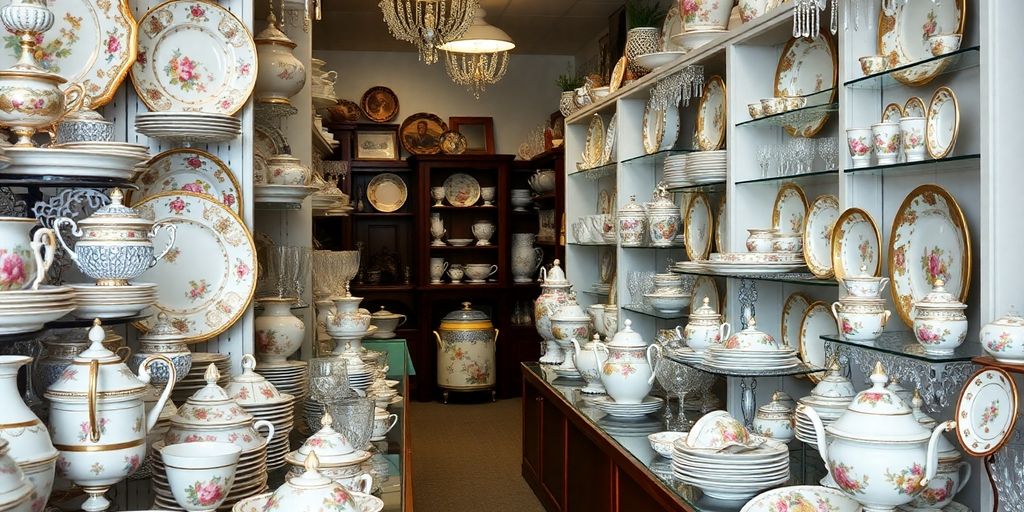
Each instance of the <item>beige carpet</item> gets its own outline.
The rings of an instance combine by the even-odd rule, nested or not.
[[[543,508],[521,476],[521,403],[519,399],[470,405],[413,402],[410,413],[412,444],[414,508],[415,512],[477,512],[483,510],[499,510],[503,512],[543,512]]]

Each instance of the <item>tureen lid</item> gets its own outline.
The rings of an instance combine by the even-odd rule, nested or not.
[[[395,319],[400,318],[404,315],[393,313],[385,309],[385,306],[382,305],[379,311],[372,313],[372,318],[384,320],[387,319]]]
[[[112,225],[126,225],[151,226],[153,222],[144,218],[133,208],[123,205],[123,193],[120,188],[114,188],[110,195],[111,203],[100,208],[92,216],[77,222],[80,227],[90,227]]]
[[[284,34],[277,26],[277,22],[276,17],[271,10],[267,19],[268,26],[254,37],[255,44],[278,44],[292,48],[298,46]]]
[[[1002,327],[1024,327],[1024,318],[1015,311],[1012,307],[1007,313],[986,325],[992,325]]]
[[[183,337],[183,333],[179,329],[172,325],[168,316],[165,312],[162,311],[157,314],[157,322],[146,333],[139,336],[139,342],[167,342],[182,341]]]
[[[333,429],[333,419],[331,415],[325,412],[321,420],[321,429],[308,438],[301,447],[292,454],[292,458],[298,462],[303,462],[315,452],[324,464],[334,464],[351,460],[353,451],[351,444],[343,434]]]
[[[447,314],[442,320],[444,322],[473,322],[473,323],[485,321],[489,322],[490,320],[489,316],[485,313],[471,308],[471,303],[467,301],[462,303],[463,308],[459,310],[455,310]]]
[[[284,154],[279,154],[268,157],[267,160],[268,165],[278,163],[286,163],[298,165],[302,165],[300,159],[288,153],[282,153]]]
[[[648,204],[648,209],[652,209],[659,210],[664,209],[677,210],[678,208],[672,200],[666,186],[665,182],[663,181],[658,183],[652,196],[652,202]]]
[[[614,335],[612,341],[608,343],[608,346],[621,347],[642,347],[647,345],[640,334],[631,329],[631,320],[627,318],[624,322],[624,327]]]
[[[953,294],[946,291],[944,287],[944,281],[940,279],[934,280],[932,291],[927,294],[922,300],[914,304],[915,308],[932,309],[966,309],[966,304],[960,302]]]
[[[226,391],[217,384],[220,374],[215,365],[211,363],[203,374],[207,384],[190,397],[185,403],[179,407],[177,413],[171,418],[171,422],[178,425],[199,426],[213,426],[217,427],[245,423],[251,424],[253,416],[239,406],[237,402],[229,397]]]
[[[542,287],[563,287],[570,286],[569,282],[566,278],[564,271],[560,268],[560,259],[555,259],[550,269],[542,269]]]
[[[851,381],[843,376],[837,363],[833,362],[827,374],[811,391],[811,395],[818,397],[836,399],[836,398],[845,399],[851,398],[856,394],[856,390]]]
[[[879,281],[884,278],[876,276],[869,272],[866,265],[861,265],[859,269],[859,273],[854,275],[850,275],[843,277],[843,281],[855,281],[872,282]]]
[[[273,403],[281,401],[283,397],[274,385],[263,376],[255,372],[256,360],[252,354],[245,354],[242,358],[242,373],[231,378],[225,388],[227,394],[241,405],[253,405],[267,403]]]
[[[284,510],[330,510],[336,512],[356,512],[356,504],[351,494],[342,485],[337,483],[332,479],[323,475],[319,472],[320,462],[316,453],[312,453],[304,461],[305,472],[290,479],[284,484],[279,487],[269,499],[267,503],[274,503]]]
[[[892,391],[884,387],[888,379],[881,362],[877,362],[871,377],[872,387],[857,394],[842,415],[832,424],[825,429],[834,436],[865,441],[894,442],[924,442],[930,437],[930,432],[921,425],[914,417],[909,406]]]
[[[96,375],[95,390],[101,399],[108,394],[112,398],[131,398],[136,393],[141,396],[149,379],[149,374],[144,368],[140,368],[141,379],[132,372],[119,356],[104,346],[105,332],[99,319],[95,319],[87,334],[91,345],[75,357],[72,362],[47,390],[46,394],[47,398],[78,397],[85,396],[89,393],[91,365],[96,362]]]
[[[759,330],[756,327],[756,318],[750,317],[747,328],[732,334],[728,339],[723,342],[723,347],[727,349],[770,350],[779,348],[777,341],[769,334]]]
[[[551,317],[552,320],[561,321],[586,321],[590,318],[582,308],[576,301],[574,295],[570,294],[569,300],[566,304],[559,308],[557,312]]]
[[[643,207],[638,203],[637,204],[635,195],[631,195],[628,203],[618,210],[622,214],[644,215],[645,211]]]

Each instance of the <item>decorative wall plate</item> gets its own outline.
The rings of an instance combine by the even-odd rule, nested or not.
[[[139,22],[138,55],[132,70],[132,82],[139,97],[151,111],[195,111],[234,114],[245,105],[255,85],[257,61],[255,44],[245,25],[228,10],[214,3],[172,0],[158,5],[146,13]]]
[[[717,284],[714,278],[709,276],[699,276],[695,279],[692,291],[691,309],[698,307],[703,303],[703,297],[709,298],[709,304],[720,314],[724,314],[724,305],[722,303]]]
[[[715,220],[715,245],[717,252],[723,253],[726,252],[724,244],[724,227],[726,223],[726,196],[723,194],[720,199],[717,214]]]
[[[79,82],[85,89],[85,102],[83,108],[97,108],[109,103],[123,79],[135,61],[138,42],[138,28],[127,0],[116,0],[101,2],[90,0],[68,0],[46,3],[54,16],[54,26],[40,37],[35,53],[38,65],[46,71],[61,75],[68,80],[62,87]],[[0,52],[0,69],[8,69],[16,64],[21,53],[17,35],[4,33],[5,52]]]
[[[807,209],[806,197],[801,187],[794,183],[786,183],[778,190],[772,211],[772,227],[783,233],[803,233]]]
[[[396,211],[404,205],[407,199],[407,186],[400,176],[392,173],[382,173],[374,176],[367,186],[367,190],[366,195],[369,202],[378,211],[387,213]]]
[[[816,277],[825,279],[834,277],[831,254],[831,237],[834,224],[840,213],[840,208],[838,198],[830,193],[818,197],[814,200],[809,208],[803,232],[803,250],[806,263],[809,269]]]
[[[473,206],[480,199],[480,184],[475,178],[467,174],[461,173],[457,173],[448,177],[443,184],[446,199],[452,206],[459,207],[466,207]]]
[[[642,137],[644,149],[646,154],[652,154],[659,151],[664,136],[665,126],[665,111],[660,109],[655,109],[654,100],[652,97],[647,103],[644,110],[642,125]]]
[[[1017,419],[1018,399],[1016,385],[1012,376],[1004,370],[997,368],[983,368],[968,379],[961,391],[956,407],[955,417],[957,436],[961,445],[969,455],[976,457],[984,457],[996,452],[1011,439]]]
[[[208,195],[216,198],[241,217],[243,205],[241,187],[231,169],[214,155],[203,150],[190,148],[180,148],[165,151],[153,157],[147,164],[145,169],[136,177],[135,182],[139,187],[137,203],[159,193],[179,190]]]
[[[466,137],[458,132],[449,130],[441,134],[439,142],[441,153],[455,155],[462,154],[466,151],[468,144]]]
[[[627,65],[627,60],[625,56],[622,56],[616,63],[612,71],[609,83],[609,94],[615,93],[619,89],[621,88]]]
[[[890,289],[899,314],[907,325],[913,325],[913,306],[931,291],[935,280],[942,279],[947,291],[963,301],[967,298],[971,276],[971,248],[967,225],[963,213],[954,198],[942,188],[936,185],[921,185],[909,194],[896,212],[890,236],[888,262],[891,282]]]
[[[684,230],[685,248],[688,258],[692,261],[701,261],[707,259],[711,249],[713,226],[712,212],[707,195],[702,192],[693,195],[689,203],[684,221],[685,228]]]
[[[832,89],[828,103],[834,102],[837,93],[838,63],[836,48],[832,37],[825,30],[813,38],[792,38],[784,48],[777,66],[775,76],[774,93],[776,97],[800,97]],[[799,123],[784,125],[785,130],[792,136],[812,137],[820,131],[829,118],[829,113],[825,112]]]
[[[903,117],[926,117],[926,107],[922,99],[916,96],[911,96],[906,102],[903,108]]]
[[[889,103],[883,110],[881,118],[881,122],[892,122],[899,123],[903,115],[903,107],[896,103]]]
[[[603,164],[604,159],[605,129],[603,120],[599,114],[592,114],[585,144],[585,151],[587,155],[587,161],[596,166]]]
[[[967,0],[952,0],[940,2],[929,0],[909,0],[900,4],[887,15],[884,9],[880,10],[879,16],[877,45],[878,53],[886,58],[886,68],[893,68],[932,58],[929,43],[929,36],[940,34],[963,34],[966,15],[965,6]],[[893,77],[904,84],[918,86],[926,84],[945,69],[950,63],[950,59],[943,59],[892,73]]]
[[[926,118],[926,147],[930,156],[935,159],[940,159],[949,155],[955,145],[959,129],[959,108],[956,94],[949,88],[944,86],[937,89],[931,99]]]
[[[799,354],[802,361],[809,365],[820,368],[825,368],[827,364],[825,342],[821,337],[825,335],[834,335],[839,333],[837,322],[828,304],[822,301],[817,301],[811,303],[804,311],[800,323],[797,340]],[[816,373],[807,375],[812,382],[817,382],[824,378],[824,373]]]
[[[799,292],[791,293],[783,304],[781,322],[781,340],[787,346],[795,350],[799,348],[799,335],[800,327],[805,311],[812,301],[809,297],[804,294]]]
[[[372,121],[380,123],[386,123],[395,119],[399,113],[400,105],[398,97],[390,88],[382,86],[376,86],[367,90],[361,98],[359,106],[364,116]]]
[[[607,189],[602,188],[599,192],[598,197],[598,214],[610,214],[614,211],[612,196]]]
[[[726,114],[726,87],[723,79],[719,75],[714,75],[707,80],[699,104],[696,125],[696,137],[697,149],[704,151],[719,150],[725,141]]]
[[[617,112],[612,117],[607,126],[604,141],[602,159],[602,166],[611,163],[615,148],[616,138]]]
[[[418,155],[429,154],[436,154],[440,152],[440,138],[443,133],[448,131],[448,125],[436,114],[420,112],[409,116],[403,121],[399,132],[403,148],[409,153]]]
[[[837,279],[842,279],[849,275],[860,275],[860,268],[865,267],[872,276],[878,276],[881,268],[880,243],[881,238],[876,224],[867,212],[858,208],[849,208],[841,213],[834,224],[831,239],[831,255],[834,274]]]
[[[208,196],[187,192],[164,192],[147,198],[136,206],[144,218],[175,224],[177,236],[189,242],[176,245],[168,254],[140,277],[143,281],[157,284],[158,300],[154,307],[167,314],[174,326],[182,331],[186,343],[200,342],[216,336],[229,328],[245,313],[255,291],[257,261],[254,241],[243,220],[218,201]],[[154,315],[134,325],[144,331],[152,327],[158,317]],[[165,232],[160,232],[154,240],[156,246],[163,247]]]

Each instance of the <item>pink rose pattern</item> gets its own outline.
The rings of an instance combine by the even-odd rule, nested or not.
[[[171,85],[178,86],[182,91],[191,92],[206,92],[206,86],[204,81],[207,74],[202,69],[203,65],[187,56],[182,54],[180,50],[175,50],[167,64],[163,70]]]
[[[222,501],[226,498],[225,486],[220,476],[215,476],[208,482],[197,481],[186,489],[186,495],[190,505],[206,507],[214,506]]]
[[[29,273],[35,273],[34,263],[29,268],[29,262],[33,262],[31,250],[19,245],[12,250],[0,249],[0,290],[20,289],[30,280]]]
[[[852,156],[864,156],[871,152],[871,147],[868,143],[868,139],[865,137],[852,137],[847,140]]]
[[[865,488],[869,483],[866,475],[863,480],[859,479],[853,474],[854,468],[844,463],[835,463],[832,467],[832,477],[840,488],[851,494],[865,494]]]
[[[1000,415],[1000,404],[999,400],[995,400],[983,409],[980,423],[978,427],[983,429],[987,434],[989,431],[989,425]]]
[[[885,473],[885,479],[896,487],[899,494],[916,495],[921,489],[921,484],[924,474],[924,467],[920,464],[915,463],[909,468],[902,469],[897,473],[892,473],[887,469]]]

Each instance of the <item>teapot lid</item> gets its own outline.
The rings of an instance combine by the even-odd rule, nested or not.
[[[871,442],[923,442],[930,438],[930,433],[914,417],[910,408],[896,393],[885,387],[888,379],[881,362],[877,362],[870,378],[873,386],[857,394],[842,415],[832,424],[825,429],[834,436]]]
[[[921,300],[914,304],[915,308],[936,309],[966,309],[966,304],[961,303],[955,296],[944,288],[944,281],[941,279],[935,279],[932,290]]]
[[[355,500],[345,487],[319,472],[320,461],[316,453],[311,453],[303,463],[305,470],[302,474],[291,478],[284,484],[280,486],[268,500],[268,503],[279,503],[285,509],[308,510],[329,510],[339,512],[353,512],[357,510]]]
[[[670,194],[667,189],[666,183],[661,180],[656,187],[652,196],[652,202],[648,204],[648,209],[669,209],[676,210],[678,208],[672,200]]]
[[[636,202],[636,196],[631,194],[629,202],[620,209],[620,213],[643,215],[645,213],[644,209],[641,205]]]
[[[231,378],[226,387],[226,393],[233,398],[241,405],[253,405],[280,401],[283,397],[274,385],[263,376],[255,372],[256,360],[252,354],[245,354],[242,358],[242,373]]]
[[[459,310],[455,310],[447,314],[442,320],[444,322],[473,322],[490,321],[489,317],[486,313],[471,308],[471,303],[467,301],[462,303],[463,308]]]
[[[833,399],[847,399],[851,398],[856,394],[856,390],[851,381],[842,374],[837,362],[833,362],[830,367],[826,375],[811,391],[811,395],[818,397]]]
[[[399,314],[393,313],[385,309],[385,306],[382,305],[379,311],[373,313],[371,318],[382,319],[394,319],[399,318],[405,316]]]
[[[183,341],[183,335],[182,331],[173,325],[165,312],[161,311],[157,315],[157,321],[146,333],[139,336],[139,342],[164,342]]]
[[[351,460],[354,450],[346,436],[333,428],[333,419],[329,412],[325,412],[321,420],[321,429],[308,438],[299,449],[292,454],[292,458],[298,462],[303,462],[315,453],[324,464],[335,464]]]
[[[207,384],[190,397],[178,410],[171,422],[179,425],[198,426],[222,426],[253,422],[253,416],[239,406],[237,402],[229,397],[226,391],[217,384],[221,374],[212,362],[207,368],[203,376]]]
[[[647,345],[643,340],[640,334],[631,329],[631,319],[625,319],[623,328],[615,334],[608,346],[621,347],[643,347]]]
[[[295,49],[297,45],[280,30],[277,26],[277,19],[272,9],[267,18],[268,26],[254,37],[255,44],[277,44]]]
[[[702,305],[690,314],[690,319],[712,319],[716,320],[720,319],[720,315],[710,306],[710,299],[706,295],[702,300]]]
[[[110,203],[100,208],[91,216],[78,222],[78,226],[96,226],[132,224],[142,226],[151,226],[153,222],[144,218],[134,209],[123,204],[124,195],[120,188],[114,188],[110,195]]]
[[[88,331],[90,346],[75,357],[71,363],[48,389],[45,394],[47,398],[80,398],[88,395],[91,367],[96,362],[96,393],[101,398],[130,398],[135,394],[142,395],[149,380],[149,372],[140,366],[141,379],[133,373],[118,355],[106,348],[103,344],[106,334],[98,317]]]
[[[570,284],[566,277],[564,272],[560,266],[560,259],[555,259],[550,270],[546,269],[542,269],[542,287],[550,287],[554,286],[561,287],[569,286]]]

